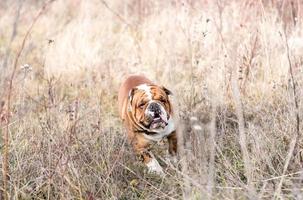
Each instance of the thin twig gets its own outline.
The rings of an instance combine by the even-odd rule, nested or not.
[[[211,118],[210,129],[210,134],[209,153],[210,155],[208,171],[208,192],[212,198],[213,195],[212,195],[214,191],[213,190],[215,181],[214,176],[215,178],[215,164],[216,146],[216,131],[217,133],[216,126],[216,117],[217,103],[216,98],[215,100],[213,96],[213,101]]]
[[[288,42],[288,37],[286,33],[286,31],[284,28],[285,42],[287,52],[287,56],[289,67],[289,71],[291,79],[292,86],[293,98],[295,99],[293,99],[295,107],[295,111],[296,125],[296,133],[297,137],[301,136],[300,135],[300,122],[299,107],[297,91],[296,86],[296,82],[293,73],[293,68],[292,63],[290,57],[290,52]],[[299,139],[299,138],[296,139],[300,140]]]
[[[16,14],[13,25],[13,29],[9,42],[8,47],[5,54],[2,66],[3,71],[5,69],[6,69],[8,61],[8,59],[10,55],[11,51],[11,47],[12,43],[14,40],[17,34],[18,27],[19,23],[20,16],[20,12],[24,1],[20,0],[19,1],[18,8]]]
[[[252,165],[250,160],[249,153],[247,147],[247,142],[245,130],[245,124],[243,108],[238,83],[235,74],[237,73],[233,73],[232,80],[232,91],[234,98],[235,103],[235,107],[238,119],[239,137],[239,142],[242,154],[244,165],[244,172],[247,179],[247,183],[249,196],[250,198],[254,198],[255,194],[255,190],[252,178],[253,177],[252,173],[253,173]]]
[[[265,182],[273,180],[280,179],[284,177],[286,177],[296,175],[303,174],[303,170],[298,171],[293,173],[283,175],[270,178],[263,180],[261,180],[261,182]]]
[[[288,43],[288,37],[286,31],[286,26],[284,23],[284,30],[283,28],[284,34],[285,44],[287,56],[288,61],[290,78],[292,89],[294,105],[294,110],[296,125],[295,130],[295,134],[294,134],[290,143],[288,152],[285,163],[283,169],[282,177],[275,192],[275,197],[278,198],[280,197],[281,190],[284,180],[284,176],[287,171],[292,157],[295,157],[295,154],[299,153],[299,150],[298,141],[300,141],[300,124],[299,107],[298,98],[296,88],[296,82],[293,73],[293,68],[290,56],[290,51]]]
[[[9,140],[9,128],[10,120],[11,104],[13,88],[13,84],[14,78],[16,73],[19,60],[19,59],[24,48],[26,42],[35,24],[39,18],[44,12],[49,5],[55,1],[56,0],[50,0],[44,4],[34,19],[32,23],[28,29],[22,41],[21,46],[18,51],[14,61],[13,70],[9,79],[8,91],[7,96],[6,121],[6,125],[4,129],[3,138],[4,143],[3,154],[3,182],[4,200],[8,200],[8,190],[9,170]]]
[[[128,26],[132,28],[134,28],[133,25],[128,22],[126,22],[128,21],[124,19],[120,14],[115,11],[109,6],[105,0],[100,0],[103,5],[112,13],[121,21],[127,25]]]
[[[134,25],[130,23],[117,12],[109,6],[107,2],[104,0],[100,0],[103,5],[116,17],[123,23],[127,26],[124,27],[129,28],[133,31],[136,32],[137,32],[137,30],[138,24],[134,24]],[[140,42],[137,37],[133,37],[135,44],[138,50],[138,52],[141,52],[142,50],[142,46],[141,48]],[[141,63],[141,59],[142,60],[140,56],[138,56],[139,62],[140,63]]]
[[[118,165],[118,163],[122,157],[123,153],[124,153],[126,141],[126,137],[125,137],[121,147],[117,156],[112,166],[108,172],[108,173],[101,186],[100,187],[99,191],[103,189],[104,184],[107,183],[107,182],[116,166]]]

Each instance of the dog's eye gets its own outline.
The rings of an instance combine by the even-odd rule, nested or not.
[[[144,108],[145,104],[143,101],[142,103],[140,103],[138,107],[142,109]]]
[[[165,103],[166,103],[166,99],[164,98],[160,98],[160,102]]]

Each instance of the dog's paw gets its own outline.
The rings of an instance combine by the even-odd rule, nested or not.
[[[164,175],[163,169],[155,158],[153,158],[150,160],[151,161],[146,164],[148,168],[148,172],[151,173],[155,173],[160,175]]]

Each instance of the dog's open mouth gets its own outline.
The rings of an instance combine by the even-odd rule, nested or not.
[[[168,123],[161,118],[159,116],[158,118],[154,118],[150,125],[150,129],[157,129],[161,128],[164,129],[167,125]]]

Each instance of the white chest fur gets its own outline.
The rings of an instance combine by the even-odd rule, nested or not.
[[[144,134],[144,137],[147,139],[158,142],[164,138],[165,137],[171,134],[175,129],[174,121],[171,116],[171,118],[168,120],[168,124],[165,128],[165,129],[159,131],[158,130],[156,134],[150,135]]]

